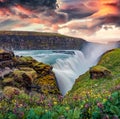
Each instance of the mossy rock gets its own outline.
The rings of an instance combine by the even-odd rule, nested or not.
[[[35,80],[34,84],[40,87],[40,92],[46,94],[50,94],[48,93],[55,94],[59,94],[60,93],[58,87],[57,87],[55,78],[54,74],[50,74],[39,78]]]
[[[29,56],[25,57],[21,56],[22,57],[18,57],[14,58],[15,65],[18,66],[23,66],[32,67],[34,63],[37,63],[37,61],[31,57]]]
[[[22,67],[22,69],[21,67],[18,71],[18,69],[13,71],[11,74],[4,78],[4,80],[2,82],[4,86],[9,85],[10,86],[14,86],[20,88],[25,88],[29,87],[30,88],[33,83],[33,81],[37,78],[37,74],[36,71],[31,68]]]
[[[3,93],[4,95],[8,97],[11,97],[15,95],[18,95],[23,92],[19,90],[21,89],[15,88],[17,87],[6,86],[5,88],[4,86]]]
[[[4,78],[0,84],[2,84],[1,88],[4,88],[6,86],[11,86],[16,87],[20,89],[22,89],[28,92],[29,93],[30,91],[34,91],[46,94],[51,93],[56,94],[60,93],[59,92],[56,82],[56,79],[54,73],[52,71],[52,66],[37,61],[31,57],[27,57],[21,56],[22,57],[16,56],[12,59],[12,67],[13,71],[11,73],[4,77]]]
[[[90,72],[90,78],[93,79],[97,79],[106,77],[110,77],[112,73],[111,72],[110,70],[103,66],[99,65],[92,67],[89,72]]]
[[[52,67],[46,64],[42,63],[34,63],[32,67],[37,73],[40,73],[44,72],[45,73],[46,71],[46,75],[47,74],[52,71]]]

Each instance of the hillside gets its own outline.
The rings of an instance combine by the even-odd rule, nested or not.
[[[68,99],[72,97],[85,97],[87,93],[88,94],[93,97],[105,97],[111,95],[111,93],[118,89],[119,91],[120,89],[120,49],[118,49],[120,48],[109,51],[104,54],[103,55],[97,65],[93,67],[87,72],[78,78],[75,83],[72,89],[66,97]],[[105,73],[108,72],[110,73]]]
[[[1,48],[4,48],[18,50],[49,50],[49,49],[52,50],[62,50],[77,49],[77,50],[82,48],[82,46],[87,42],[80,38],[75,38],[62,35],[54,33],[47,33],[31,32],[14,31],[0,31],[0,40]]]

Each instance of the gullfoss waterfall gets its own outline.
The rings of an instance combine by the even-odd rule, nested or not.
[[[33,51],[35,50],[27,51],[15,51],[15,53],[16,55],[31,56],[37,60],[41,62],[43,62],[49,64],[53,66],[53,72],[54,72],[56,77],[57,83],[62,94],[63,95],[65,95],[72,87],[75,81],[78,77],[84,73],[91,67],[97,64],[98,61],[101,55],[107,51],[117,47],[118,46],[114,43],[110,44],[102,44],[88,43],[81,51],[79,50],[74,50],[74,55],[72,49],[71,51],[67,51],[67,53],[63,51],[63,52],[60,51],[54,52],[51,50],[41,50]]]

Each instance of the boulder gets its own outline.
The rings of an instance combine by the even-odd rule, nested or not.
[[[38,63],[37,62],[36,60],[29,56],[24,57],[22,56],[20,57],[18,56],[13,59],[14,63],[14,67],[26,67],[24,66],[28,67],[32,67],[34,63]]]
[[[111,76],[111,71],[106,68],[106,67],[99,65],[92,67],[89,72],[90,74],[90,78],[93,79],[97,79],[109,77]]]
[[[1,49],[0,52],[0,63],[1,61],[12,60],[13,56],[14,58],[14,53],[11,51],[9,51]]]
[[[12,61],[15,56],[13,52],[11,51],[4,50],[0,50],[0,70],[4,69],[6,67],[12,67],[13,66],[13,62]]]
[[[34,83],[35,85],[40,87],[39,91],[40,93],[49,94],[49,93],[54,94],[59,94],[60,93],[56,84],[55,78],[54,74],[49,74],[42,77],[38,77],[40,78],[36,79]]]
[[[9,85],[10,86],[14,86],[21,89],[23,88],[29,90],[31,86],[32,85],[34,80],[37,78],[37,74],[36,71],[30,68],[23,68],[21,69],[17,70],[19,69],[14,70],[11,74],[4,78],[4,80],[2,82],[4,86]]]
[[[19,95],[22,91],[21,91],[17,88],[15,87],[7,86],[5,87],[4,87],[3,91],[3,95],[8,96],[6,97],[11,97],[15,95]]]
[[[36,63],[33,65],[33,69],[38,73],[38,77],[35,81],[34,79],[34,85],[39,86],[37,87],[41,87],[37,90],[41,93],[48,94],[49,93],[56,94],[60,93],[56,84],[56,79],[54,73],[52,71],[52,67],[48,65],[41,63]]]

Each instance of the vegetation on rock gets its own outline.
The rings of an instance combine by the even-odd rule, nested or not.
[[[110,77],[111,75],[111,71],[106,68],[106,67],[100,65],[96,65],[98,66],[95,66],[91,68],[90,69],[89,74],[90,72],[90,78],[93,79],[97,79],[106,77]]]
[[[2,89],[6,89],[6,85],[8,87],[20,88],[18,89],[23,90],[29,94],[29,93],[34,91],[38,93],[49,94],[60,94],[59,90],[56,83],[56,79],[54,73],[52,71],[52,67],[46,64],[42,63],[39,62],[35,60],[31,57],[26,57],[20,56],[22,57],[16,56],[15,56],[11,58],[13,59],[3,61],[3,59],[2,58],[1,64],[4,63],[4,65],[2,67],[1,71],[2,81],[1,79],[0,84]],[[5,76],[4,74],[4,70],[6,73],[9,68],[10,69],[10,73],[9,71]],[[2,53],[4,54],[3,51]],[[11,91],[13,91],[12,89]],[[12,94],[11,92],[10,94]],[[9,55],[9,52],[8,53]]]

